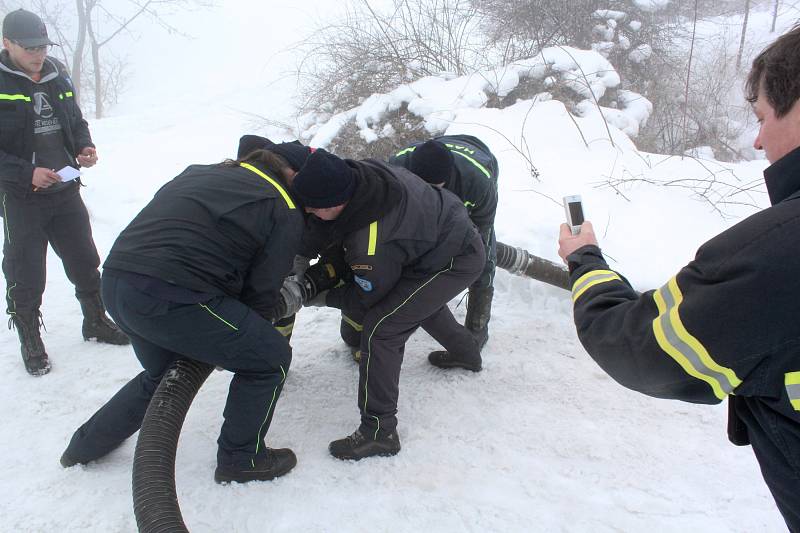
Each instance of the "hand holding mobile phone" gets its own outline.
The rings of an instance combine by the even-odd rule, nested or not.
[[[576,235],[580,233],[580,228],[584,221],[581,197],[580,195],[572,195],[570,196],[565,196],[563,199],[565,209],[567,224],[569,225],[572,235]]]

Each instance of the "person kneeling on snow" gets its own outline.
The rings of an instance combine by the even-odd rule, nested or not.
[[[120,328],[130,336],[133,349],[144,369],[76,431],[60,461],[64,467],[91,462],[109,453],[140,428],[146,409],[163,375],[178,358],[188,358],[212,364],[233,372],[219,440],[215,476],[217,482],[268,480],[283,475],[294,467],[297,459],[291,450],[266,448],[264,441],[292,359],[289,343],[271,323],[284,278],[289,272],[301,238],[304,217],[288,192],[272,152],[257,150],[241,159],[214,165],[193,165],[164,186],[118,237],[105,263],[102,284],[103,299]]]
[[[497,186],[499,171],[498,161],[483,141],[470,135],[446,135],[423,142],[414,143],[396,153],[388,162],[408,169],[432,185],[445,188],[458,196],[467,209],[470,218],[480,233],[486,252],[486,263],[480,276],[469,288],[465,327],[471,331],[482,350],[488,339],[488,324],[490,320],[497,252],[494,223],[498,202]],[[432,364],[441,368],[464,367],[464,363],[454,354],[444,351],[435,351],[428,356]]]
[[[316,150],[293,179],[292,190],[307,212],[323,220],[333,221],[330,229],[332,242],[342,242],[346,261],[354,275],[354,282],[321,294],[317,303],[349,311],[352,319],[361,325],[358,398],[362,421],[354,434],[329,444],[330,453],[337,458],[356,460],[375,455],[394,455],[401,449],[396,429],[399,376],[406,341],[420,325],[449,351],[472,363],[472,370],[479,370],[481,362],[478,344],[467,329],[457,324],[446,303],[476,280],[485,264],[484,247],[460,200],[449,191],[433,187],[404,169],[373,160],[357,161],[341,159],[323,150]]]
[[[591,357],[621,385],[654,397],[713,404],[729,398],[729,439],[736,445],[751,444],[765,480],[790,530],[800,531],[800,318],[800,253],[800,44],[800,26],[775,41],[755,59],[747,84],[748,96],[761,126],[754,148],[763,149],[772,165],[765,170],[765,180],[772,206],[746,219],[702,245],[693,260],[658,290],[637,294],[620,274],[610,270],[601,252],[590,222],[584,223],[579,234],[573,236],[566,225],[561,225],[559,255],[568,263],[571,274],[575,320],[579,338]]]

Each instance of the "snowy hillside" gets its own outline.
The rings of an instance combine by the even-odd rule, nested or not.
[[[350,433],[357,426],[356,388],[358,369],[338,336],[339,316],[336,310],[311,308],[300,312],[293,339],[294,360],[266,442],[273,447],[292,447],[299,463],[290,474],[274,482],[221,486],[213,482],[217,437],[230,374],[216,371],[201,390],[187,418],[178,450],[177,487],[184,518],[191,532],[551,532],[772,532],[786,529],[748,448],[736,448],[726,441],[726,406],[700,406],[648,398],[619,387],[594,364],[577,341],[571,319],[571,300],[567,292],[498,271],[492,321],[482,372],[443,371],[428,365],[427,354],[439,346],[421,331],[408,342],[400,385],[399,428],[403,449],[396,457],[342,463],[328,455],[327,443]],[[566,194],[583,194],[585,208],[612,263],[641,290],[658,286],[689,260],[701,242],[756,210],[756,206],[724,205],[725,217],[681,188],[646,185],[644,181],[704,179],[710,175],[740,187],[759,182],[765,162],[730,164],[640,153],[624,132],[611,123],[612,144],[600,115],[590,111],[576,120],[589,148],[561,102],[525,100],[499,111],[471,104],[448,106],[447,133],[468,133],[484,139],[500,160],[500,204],[496,227],[499,240],[556,262],[557,232],[564,215],[559,199]],[[50,254],[43,313],[47,331],[43,336],[54,370],[40,379],[25,374],[15,333],[0,336],[0,416],[4,422],[0,434],[0,532],[135,532],[130,478],[135,437],[98,463],[63,470],[57,461],[74,430],[140,369],[131,349],[82,342],[80,310],[56,256]],[[218,43],[272,57],[298,28],[297,11],[259,8],[248,15],[250,21],[266,16],[280,32],[270,43],[236,27],[243,18],[211,13],[192,19],[209,31],[197,48],[220,62],[222,71],[191,69],[200,58],[188,58],[194,89],[189,92],[172,78],[157,99],[142,98],[147,83],[139,79],[137,97],[119,107],[111,118],[90,123],[100,156],[99,166],[86,171],[84,198],[91,213],[96,243],[103,257],[118,234],[160,186],[189,164],[215,162],[234,155],[239,135],[253,131],[252,114],[286,121],[291,83],[285,78],[263,89],[270,72],[244,77],[254,57],[233,58],[217,48]],[[760,185],[740,198],[760,207],[768,202]],[[464,318],[465,306],[451,302],[458,319]],[[270,129],[257,132],[278,138],[286,133]],[[526,155],[541,174],[534,179]],[[431,107],[431,118],[446,102]]]

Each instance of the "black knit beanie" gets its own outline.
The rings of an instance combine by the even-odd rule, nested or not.
[[[294,171],[297,171],[304,165],[307,158],[313,150],[297,141],[278,143],[274,143],[267,138],[255,135],[245,135],[240,138],[237,154],[237,158],[241,158],[246,156],[255,150],[260,149],[268,150],[283,157]]]
[[[294,178],[292,185],[292,189],[296,197],[305,207],[314,208],[325,208],[334,207],[346,203],[353,195],[356,182],[353,172],[344,160],[320,148],[312,153]]]
[[[448,183],[454,167],[454,158],[450,150],[441,142],[434,140],[430,140],[417,146],[412,153],[409,170],[423,179],[427,182],[433,184]]]

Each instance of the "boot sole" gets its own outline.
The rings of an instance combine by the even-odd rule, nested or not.
[[[371,457],[390,457],[396,455],[401,451],[401,446],[396,449],[385,450],[380,452],[367,455],[345,454],[336,454],[329,450],[330,454],[335,458],[346,461],[357,461]]]
[[[103,344],[115,345],[118,346],[129,345],[131,341],[123,342],[114,342],[106,340],[102,340],[97,337],[90,337],[84,336],[84,341],[90,342],[93,341]]]
[[[446,369],[459,368],[468,370],[474,372],[480,372],[482,369],[482,361],[475,364],[471,364],[459,361],[448,359],[443,361],[439,360],[434,361],[429,355],[428,361],[431,365],[442,369]],[[440,352],[432,352],[436,354]]]
[[[447,370],[448,369],[458,368],[468,370],[476,373],[482,371],[482,366],[470,366],[459,364],[453,364],[449,365],[443,364],[438,364],[430,363],[434,366],[438,368]]]

